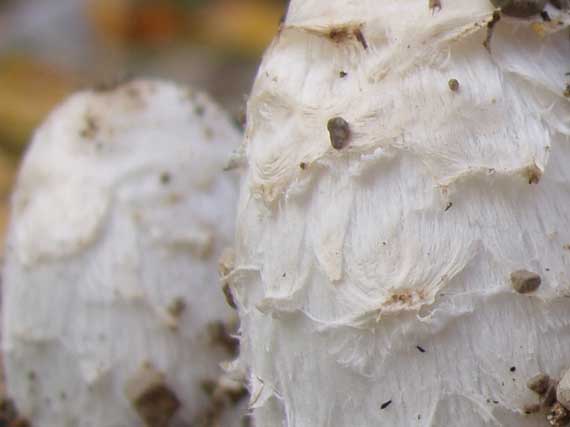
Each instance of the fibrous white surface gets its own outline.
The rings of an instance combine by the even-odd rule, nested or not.
[[[538,16],[525,20],[505,17],[495,25],[489,51],[483,46],[494,7],[486,0],[442,1],[442,9],[429,10],[428,0],[293,0],[280,32],[266,53],[250,98],[245,145],[249,162],[238,211],[236,269],[229,275],[242,322],[241,361],[249,370],[255,424],[262,427],[481,426],[547,426],[545,413],[525,415],[522,407],[539,399],[526,385],[526,380],[541,371],[557,378],[570,363],[570,142],[570,114],[568,14],[548,5],[549,23]],[[350,141],[343,149],[333,148],[326,125],[338,116],[350,125]],[[519,294],[512,273],[541,276]]]
[[[3,347],[8,391],[25,417],[38,427],[131,427],[142,423],[127,386],[147,369],[147,378],[162,378],[167,391],[153,391],[172,405],[171,391],[181,403],[175,422],[191,423],[204,414],[211,402],[200,386],[205,381],[216,382],[221,374],[219,363],[230,358],[221,326],[232,318],[217,283],[218,256],[232,238],[237,186],[234,176],[222,170],[241,136],[227,115],[205,95],[191,89],[160,81],[135,81],[105,92],[87,91],[76,94],[55,110],[35,135],[20,171],[13,199],[4,275]],[[234,420],[223,425],[239,425],[239,415],[234,413]]]

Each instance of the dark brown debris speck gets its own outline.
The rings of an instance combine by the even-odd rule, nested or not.
[[[349,141],[351,136],[351,132],[349,123],[344,119],[340,117],[334,117],[328,121],[327,126],[328,131],[330,136],[331,144],[334,149],[339,150],[343,149]]]
[[[416,345],[416,348],[419,352],[424,353],[426,353],[426,350],[422,347],[418,345],[417,347]]]
[[[527,415],[534,414],[540,412],[540,405],[535,403],[531,404],[528,404],[524,405],[522,409],[525,414]]]
[[[523,170],[523,175],[528,179],[528,183],[531,184],[537,184],[539,183],[541,178],[542,178],[542,171],[536,165],[532,165],[530,166],[529,166]]]
[[[164,380],[164,376],[149,365],[145,364],[127,384],[126,393],[134,408],[147,427],[167,427],[170,421],[180,407],[180,402],[175,394],[168,386]]]
[[[514,290],[519,293],[524,294],[533,292],[537,290],[541,284],[541,277],[536,273],[525,270],[519,270],[511,273],[511,283]]]
[[[550,377],[546,374],[540,373],[530,378],[527,382],[527,387],[531,390],[539,395],[545,394],[550,384]]]
[[[365,50],[368,49],[368,44],[361,29],[359,28],[357,29],[355,29],[353,33],[355,37]]]
[[[343,71],[342,71],[339,72],[339,76],[340,78],[344,78],[348,75],[347,72]]]
[[[512,373],[516,372],[516,368],[517,367],[513,366],[509,368],[510,372],[514,372]]]
[[[207,380],[202,380],[200,383],[200,387],[204,393],[208,396],[212,396],[214,393],[216,389],[217,385],[216,381],[214,381],[210,379],[205,379]]]
[[[429,0],[429,9],[433,12],[431,13],[435,13],[436,9],[439,11],[440,11],[442,7],[441,2],[440,0]]]
[[[230,287],[229,283],[225,283],[223,287],[223,291],[225,298],[226,302],[228,306],[234,309],[238,309]]]
[[[456,92],[460,89],[459,88],[460,85],[458,80],[454,78],[453,78],[448,81],[448,84],[449,88],[452,92]]]
[[[452,208],[453,204],[452,202],[449,202],[446,206],[444,210],[445,211],[447,212],[448,211]]]
[[[380,409],[383,410],[387,408],[387,407],[391,405],[392,401],[393,400],[389,400],[381,404]]]
[[[160,180],[161,184],[166,185],[170,183],[172,178],[170,174],[167,172],[163,172],[160,176]]]
[[[329,31],[328,36],[330,39],[337,43],[338,43],[345,41],[348,37],[349,39],[349,33],[347,28],[343,27],[337,27],[339,28],[334,28]]]
[[[187,307],[186,303],[183,298],[179,297],[174,299],[170,305],[169,304],[168,310],[171,315],[177,318],[178,318],[183,314]]]
[[[483,43],[483,45],[489,52],[491,49],[491,45],[490,45],[494,30],[495,25],[500,21],[501,17],[501,13],[498,11],[494,11],[493,14],[492,19],[487,24],[487,34],[485,39]]]
[[[239,348],[239,340],[232,336],[231,332],[226,324],[220,321],[216,322],[213,322],[208,325],[208,331],[211,343],[220,346],[226,350],[230,355],[234,356],[238,354]]]
[[[87,139],[94,139],[97,134],[99,129],[99,125],[95,117],[91,114],[87,114],[85,118],[85,123],[80,133],[81,137]]]
[[[205,112],[205,107],[201,105],[196,105],[194,109],[195,114],[200,117],[204,116]]]

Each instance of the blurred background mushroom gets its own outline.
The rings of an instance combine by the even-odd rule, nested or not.
[[[54,106],[73,91],[88,87],[115,83],[137,76],[164,78],[199,87],[207,91],[238,120],[246,94],[249,90],[261,52],[274,35],[284,10],[285,0],[0,0],[0,241],[4,240],[9,192],[19,158],[34,129]],[[0,256],[4,249],[0,243]]]

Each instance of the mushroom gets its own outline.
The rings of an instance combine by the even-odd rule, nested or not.
[[[482,46],[495,8],[488,0],[443,1],[441,10],[431,12],[427,0],[369,2],[338,0],[292,0],[279,33],[264,56],[249,101],[245,145],[247,164],[238,211],[235,267],[229,287],[241,318],[241,365],[248,369],[254,421],[259,426],[313,427],[392,426],[540,426],[563,422],[556,399],[539,414],[526,415],[523,408],[539,399],[525,384],[539,371],[558,379],[570,362],[570,254],[562,248],[570,241],[570,104],[563,94],[570,70],[569,15],[548,5],[551,22],[543,22],[539,15],[523,19],[507,16],[496,28],[491,51]],[[343,118],[342,150],[331,144],[330,119]],[[524,271],[532,273],[531,285],[513,291],[513,281]],[[450,75],[462,84],[459,91],[449,91]]]
[[[12,201],[12,217],[7,238],[3,296],[3,348],[8,392],[21,412],[34,426],[57,427],[119,427],[140,425],[160,427],[219,417],[242,385],[223,374],[219,364],[236,356],[228,351],[227,341],[233,341],[232,314],[217,283],[218,256],[232,238],[234,206],[237,198],[237,178],[222,169],[241,136],[229,117],[205,94],[167,82],[139,80],[103,91],[87,90],[74,95],[55,110],[35,134],[20,171]],[[218,392],[215,400],[204,391],[204,382],[214,383]],[[240,425],[240,414],[233,411],[224,426]]]

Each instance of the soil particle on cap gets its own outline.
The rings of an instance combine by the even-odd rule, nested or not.
[[[527,387],[531,390],[539,395],[545,394],[550,384],[550,377],[546,374],[540,373],[530,378],[527,382]]]
[[[92,114],[88,113],[85,117],[85,121],[82,130],[79,132],[82,138],[93,140],[97,135],[99,130],[99,124],[96,118]]]
[[[541,277],[536,273],[525,270],[519,270],[511,273],[511,283],[514,290],[519,293],[524,294],[533,292],[537,290],[541,284]]]
[[[166,185],[170,183],[172,179],[172,178],[171,174],[167,172],[163,172],[160,176],[160,182],[162,185]]]
[[[178,318],[183,314],[187,307],[186,303],[182,297],[176,297],[171,303],[168,307],[168,311],[173,317]]]
[[[542,177],[543,172],[535,165],[530,165],[522,171],[523,176],[527,179],[529,184],[538,184],[540,181]]]
[[[233,309],[237,310],[237,305],[230,287],[229,283],[225,283],[222,289],[224,294],[225,300],[229,307]]]
[[[339,150],[343,149],[349,141],[351,136],[351,132],[349,123],[344,119],[340,117],[334,117],[328,121],[327,126],[328,131],[330,136],[331,144],[334,149]]]
[[[144,364],[126,384],[125,391],[127,397],[136,411],[147,427],[167,427],[170,421],[180,407],[180,402],[175,393],[167,385],[163,374],[157,371],[149,364]]]
[[[439,11],[442,9],[441,1],[439,0],[429,0],[428,4],[429,8],[432,12],[433,13],[435,13],[436,9]]]
[[[365,50],[368,49],[368,44],[366,39],[361,29],[359,28],[358,28],[354,30],[353,33],[358,42],[362,45]]]
[[[225,349],[227,353],[233,356],[237,355],[239,350],[239,340],[231,335],[232,333],[229,327],[223,322],[219,321],[208,324],[208,334],[210,341],[211,345],[218,345]]]
[[[492,17],[492,18],[487,24],[487,34],[485,39],[483,43],[483,45],[490,53],[491,47],[491,42],[496,24],[501,20],[501,13],[498,11],[494,11]]]
[[[457,92],[459,89],[459,85],[460,87],[459,81],[456,79],[453,78],[448,81],[448,85],[449,89],[453,92]]]
[[[540,412],[540,405],[536,403],[531,403],[533,404],[528,404],[524,405],[522,409],[525,414],[527,415],[534,414]]]
[[[337,43],[341,43],[349,38],[349,32],[347,28],[345,27],[335,27],[330,30],[328,34],[328,37],[332,40]]]

